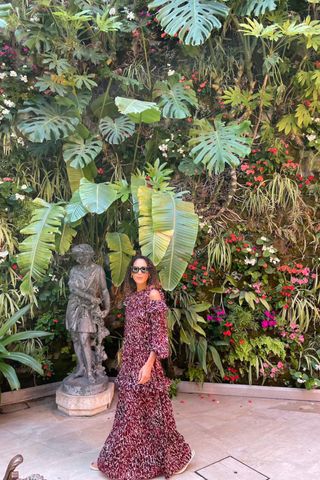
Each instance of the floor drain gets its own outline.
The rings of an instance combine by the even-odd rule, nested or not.
[[[237,480],[270,480],[270,478],[253,468],[238,460],[231,456],[229,456],[200,469],[195,472],[198,476],[206,480],[230,480],[232,474],[237,475]]]

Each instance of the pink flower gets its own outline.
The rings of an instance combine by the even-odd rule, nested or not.
[[[261,327],[265,329],[268,328],[269,324],[268,320],[263,320],[261,323]]]
[[[284,366],[282,362],[280,360],[277,365],[278,370],[279,369],[282,369]]]
[[[289,336],[290,339],[293,340],[296,338],[296,334],[295,333],[291,333]]]
[[[299,335],[299,337],[298,338],[301,343],[305,342],[304,341],[304,336],[303,335]]]

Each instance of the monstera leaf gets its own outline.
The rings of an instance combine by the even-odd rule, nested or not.
[[[250,122],[245,121],[240,124],[231,124],[226,127],[217,116],[214,126],[205,120],[196,120],[194,123],[196,128],[191,130],[190,134],[193,138],[189,139],[189,144],[193,147],[190,153],[196,164],[203,163],[211,174],[214,169],[215,174],[223,172],[227,163],[233,168],[240,164],[239,157],[243,157],[249,154],[251,150],[250,145],[251,139],[242,135],[249,132]]]
[[[84,140],[81,136],[77,135],[70,138],[68,143],[64,144],[63,149],[63,157],[66,162],[70,162],[70,166],[77,169],[82,168],[91,163],[102,150],[102,142],[93,137]]]
[[[209,0],[155,0],[149,4],[149,9],[158,8],[156,17],[166,33],[171,36],[177,36],[185,45],[199,45],[204,43],[210,35],[213,28],[219,28],[222,26],[220,21],[217,17],[226,17],[229,10],[227,6],[220,2]]]
[[[120,97],[116,97],[115,102],[119,110],[123,115],[127,115],[133,122],[138,123],[142,122],[146,123],[150,123],[159,122],[161,114],[159,108],[157,104],[153,102],[149,102],[128,98]]]
[[[35,208],[32,213],[31,223],[20,231],[21,233],[29,236],[19,245],[19,253],[17,257],[17,262],[21,270],[21,273],[24,277],[20,288],[23,294],[32,294],[32,280],[40,281],[44,276],[48,267],[52,257],[52,253],[55,249],[55,241],[56,235],[61,231],[61,223],[65,213],[62,206],[55,204],[50,204],[40,199],[34,201]]]
[[[79,192],[81,201],[83,205],[89,212],[94,213],[100,214],[106,211],[109,207],[117,198],[116,189],[110,184],[103,183],[97,184],[91,182],[84,178],[82,178],[80,182]]]
[[[139,242],[143,253],[151,258],[159,267],[161,283],[166,290],[174,290],[186,268],[194,247],[197,235],[198,227],[198,218],[194,211],[194,207],[192,203],[183,201],[175,197],[173,193],[154,192],[146,187],[140,187],[138,191],[139,207]]]
[[[196,107],[198,104],[195,92],[192,88],[192,81],[179,82],[179,76],[174,76],[165,81],[160,81],[156,82],[153,92],[153,98],[161,97],[159,104],[159,106],[163,108],[163,116],[167,118],[176,118],[181,119],[192,116],[189,109],[191,107]]]
[[[128,138],[132,136],[135,130],[135,125],[127,116],[121,116],[113,120],[111,117],[106,117],[101,120],[99,126],[100,131],[105,141],[111,144],[119,144]]]
[[[45,140],[53,140],[55,141],[61,138],[64,138],[71,134],[79,123],[79,119],[74,109],[58,105],[53,99],[47,100],[38,98],[36,102],[26,102],[26,108],[19,111],[19,114],[28,116],[26,119],[22,119],[18,124],[19,129],[27,138],[33,142],[42,142]]]
[[[264,14],[268,11],[274,11],[277,7],[277,0],[245,0],[242,4],[237,10],[236,13],[239,15],[248,16],[252,15],[257,16]]]
[[[111,251],[109,254],[111,271],[112,273],[112,281],[115,286],[120,286],[123,281],[129,264],[132,257],[136,253],[131,244],[130,240],[126,234],[114,232],[115,233],[107,233],[106,240],[108,247]]]

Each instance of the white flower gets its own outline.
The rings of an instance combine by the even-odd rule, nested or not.
[[[113,7],[112,7],[109,12],[109,15],[112,16],[116,15],[116,9]]]
[[[317,137],[315,134],[309,134],[311,135],[306,135],[307,139],[311,142],[315,140]]]
[[[305,383],[306,380],[301,379],[303,378],[298,378],[297,381],[299,383]]]
[[[17,73],[15,71],[11,70],[9,74],[11,78],[12,77],[17,77]]]
[[[19,144],[23,146],[25,145],[24,139],[22,137],[18,137],[17,142]]]
[[[175,74],[175,70],[171,69],[169,69],[168,74],[168,76],[171,76]]]
[[[0,258],[4,258],[10,253],[6,250],[2,251],[0,251]]]
[[[31,17],[30,16],[30,21],[35,23],[40,21],[40,20],[39,16],[35,15]]]
[[[250,247],[248,247],[244,250],[248,253],[250,253],[252,250],[252,248]]]
[[[6,115],[10,113],[10,110],[6,109],[3,109],[1,113],[3,114],[1,115]]]
[[[28,188],[27,185],[23,184],[20,188],[22,190],[26,190]]]
[[[10,108],[15,107],[15,103],[13,101],[5,99],[4,102],[5,105]]]
[[[263,241],[267,241],[269,240],[265,237],[263,236],[259,238]]]
[[[179,153],[183,154],[184,153],[184,149],[181,147],[176,151]]]
[[[24,64],[22,68],[27,68],[29,67],[25,64],[25,66]]]
[[[23,200],[25,199],[25,195],[23,195],[16,193],[15,195],[15,199],[18,200]]]
[[[7,76],[7,72],[1,72],[0,75],[0,80],[2,80]]]
[[[320,121],[320,117],[316,118],[314,120],[315,123],[319,123]]]
[[[164,144],[160,144],[162,145],[158,145],[160,146],[158,147],[160,151],[165,152],[168,150],[168,145]]]
[[[163,152],[162,155],[163,157],[167,158],[168,157],[167,153]]]
[[[37,287],[33,287],[33,291],[36,293],[40,292],[39,291],[39,288]]]
[[[320,364],[319,364],[315,366],[314,369],[318,371],[320,371]]]
[[[28,81],[27,75],[20,75],[20,80],[24,82],[25,83],[29,82]],[[32,88],[31,86],[30,88]]]
[[[257,262],[256,258],[252,258],[250,259],[247,257],[245,257],[244,263],[246,264],[255,265]]]
[[[130,11],[129,13],[128,11],[127,18],[129,20],[133,20],[135,19],[135,15],[134,13]]]
[[[270,262],[274,264],[276,264],[280,262],[280,259],[276,257],[270,257]]]

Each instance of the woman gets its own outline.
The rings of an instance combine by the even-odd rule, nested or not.
[[[167,309],[157,276],[156,269],[149,258],[139,255],[132,259],[127,272],[124,285],[126,316],[123,351],[121,368],[116,381],[119,392],[118,402],[113,427],[99,455],[97,462],[91,464],[91,468],[100,470],[111,480],[146,480],[161,476],[168,478],[172,475],[184,472],[193,458],[194,453],[177,430],[168,393],[170,382],[165,376],[159,359],[169,357],[169,346],[166,321]]]

